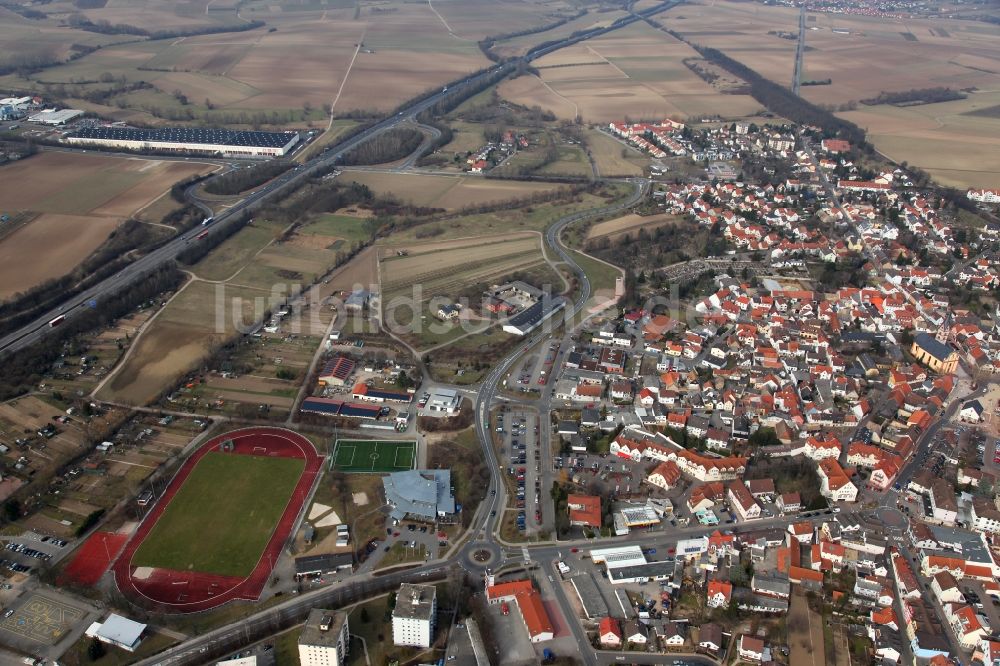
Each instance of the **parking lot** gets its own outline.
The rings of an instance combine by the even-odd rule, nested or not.
[[[540,530],[542,504],[541,453],[538,447],[538,437],[539,419],[536,413],[525,410],[505,410],[498,413],[496,426],[502,436],[503,444],[501,454],[507,466],[507,473],[514,481],[515,491],[512,500],[514,506],[518,511],[516,525],[521,532],[533,534]]]
[[[563,471],[568,480],[584,488],[597,490],[615,499],[627,499],[636,494],[641,494],[643,499],[652,486],[645,488],[641,487],[647,465],[628,462],[609,454],[572,453],[553,457],[552,466],[558,477]]]

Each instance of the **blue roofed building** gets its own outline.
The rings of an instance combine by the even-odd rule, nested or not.
[[[391,509],[390,516],[396,523],[406,518],[418,520],[434,521],[443,520],[447,523],[449,516],[456,514],[456,506],[451,486],[450,469],[412,470],[392,473],[382,478],[386,497]]]

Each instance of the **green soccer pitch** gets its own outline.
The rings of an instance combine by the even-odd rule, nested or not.
[[[346,440],[340,439],[336,442],[333,458],[333,467],[339,471],[361,473],[382,473],[402,471],[413,469],[416,457],[416,441],[382,440]]]

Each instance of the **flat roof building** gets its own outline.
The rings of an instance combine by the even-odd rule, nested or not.
[[[89,127],[73,131],[62,138],[63,142],[75,145],[94,145],[133,151],[158,151],[188,153],[217,154],[230,156],[279,157],[287,154],[299,141],[299,134],[295,132],[271,132],[185,127],[144,129],[125,127]]]
[[[62,125],[78,117],[83,115],[84,111],[75,109],[63,109],[59,110],[51,109],[47,109],[33,115],[28,118],[29,122],[44,124],[55,126]]]
[[[312,609],[298,639],[299,659],[301,666],[342,666],[346,664],[349,647],[349,626],[347,613],[332,610]]]
[[[353,554],[349,553],[342,553],[306,556],[294,558],[295,574],[298,577],[331,573],[344,569],[353,567]]]
[[[132,653],[137,648],[141,641],[142,634],[145,630],[147,625],[139,623],[119,615],[113,613],[102,623],[95,622],[86,631],[87,637],[95,637],[102,642],[116,646]]]
[[[461,403],[461,398],[455,389],[449,389],[440,388],[433,390],[427,403],[426,408],[430,411],[443,413],[449,415],[453,415],[459,411]]]
[[[433,641],[434,631],[436,624],[436,587],[428,585],[420,585],[403,583],[396,597],[396,604],[392,614],[393,634],[393,643],[398,646],[429,647]]]
[[[509,319],[502,327],[505,332],[520,336],[526,335],[534,330],[544,322],[566,306],[565,299],[558,297],[553,299],[547,296]]]

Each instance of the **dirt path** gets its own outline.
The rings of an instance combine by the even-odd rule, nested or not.
[[[139,328],[132,338],[131,344],[124,354],[120,357],[116,365],[95,387],[90,394],[91,399],[99,399],[98,394],[109,381],[125,366],[126,362],[132,354],[138,348],[140,339],[151,327],[151,325],[170,304],[174,300],[192,284],[197,280],[192,274],[188,273],[190,279],[180,288],[173,295],[158,311],[141,324]]]
[[[326,131],[328,132],[331,130],[335,115],[334,111],[348,80],[361,49],[367,30],[367,25],[360,37],[354,54],[345,73],[337,92],[331,103],[330,117]]]
[[[579,117],[579,108],[577,103],[561,94],[554,89],[546,82],[542,76],[537,76],[538,79],[546,89],[547,89],[553,94],[574,107],[574,116]]]
[[[431,0],[428,0],[428,5],[430,9],[437,17],[448,32],[450,36],[461,41],[470,42],[475,41],[470,39],[461,37],[454,32],[444,18],[433,5]]]

